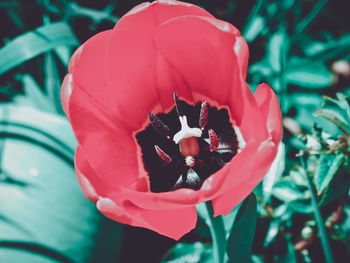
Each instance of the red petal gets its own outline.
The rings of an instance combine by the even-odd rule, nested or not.
[[[96,203],[98,199],[98,195],[96,192],[95,188],[89,180],[81,173],[80,174],[79,168],[76,168],[76,172],[78,181],[83,192],[86,198],[95,203]]]
[[[266,121],[268,131],[271,135],[274,142],[278,143],[282,140],[283,132],[282,121],[282,117],[278,100],[276,95],[269,85],[265,84],[260,84],[257,88],[254,96],[257,102],[259,107],[262,114],[265,118],[265,123]]]
[[[212,200],[214,211],[214,216],[220,215],[226,215],[249,194],[260,181],[261,181],[268,171],[277,153],[278,147],[273,142],[269,141],[264,141],[259,147],[254,155],[250,157],[251,162],[245,162],[241,164],[244,167],[240,167],[237,173],[237,166],[231,166],[228,172],[232,175],[227,178],[224,183],[227,184],[231,184],[231,187],[221,195],[217,197]],[[242,177],[240,179],[241,182],[235,182],[234,175]],[[225,189],[221,187],[220,192]],[[250,165],[252,167],[247,167]]]
[[[159,113],[159,103],[155,78],[155,73],[156,51],[151,39],[141,34],[136,34],[131,32],[121,31],[114,31],[109,44],[108,59],[106,63],[107,67],[109,85],[114,88],[111,94],[116,108],[114,111],[115,117],[123,123],[124,128],[133,131],[140,129],[148,119],[148,113],[151,112],[155,114]],[[154,109],[158,106],[157,110]],[[105,94],[107,97],[109,94]]]
[[[178,209],[156,210],[147,210],[139,208],[129,201],[123,201],[122,205],[118,205],[109,198],[101,198],[97,203],[97,208],[106,216],[116,221],[138,227],[143,227],[157,232],[161,234],[177,240],[194,228],[196,227],[197,215],[195,207],[191,207]]]
[[[71,57],[69,63],[68,69],[69,73],[73,73],[80,59],[80,56],[84,47],[84,43],[76,50],[75,51]],[[101,32],[101,33],[96,35],[97,38],[104,35],[108,36],[107,35],[109,34],[108,31],[104,31],[106,32]]]
[[[172,68],[163,72],[157,71],[158,77],[170,74],[174,72],[182,77],[186,85],[187,89],[191,91],[193,96],[188,95],[187,93],[183,94],[179,91],[176,93],[191,102],[198,102],[206,100],[213,106],[221,107],[226,105],[229,109],[232,117],[238,124],[241,120],[243,112],[242,89],[244,89],[244,82],[241,76],[240,68],[233,48],[237,37],[239,36],[239,32],[231,25],[222,21],[210,18],[191,16],[186,16],[172,19],[167,22],[160,25],[155,34],[155,45],[160,53]],[[169,86],[173,87],[173,84],[167,84],[163,82],[166,86],[162,88],[165,89]],[[184,89],[181,86],[175,89]]]
[[[82,189],[85,196],[92,202],[96,203],[100,196],[104,196],[111,191],[111,187],[100,179],[96,174],[87,160],[82,148],[78,145],[75,155],[75,169],[78,181]]]
[[[64,79],[62,83],[61,92],[61,96],[62,106],[64,111],[67,116],[68,120],[71,121],[69,113],[69,101],[73,88],[73,79],[71,74],[67,74]]]
[[[85,157],[85,164],[89,163],[90,170],[82,164],[78,165],[78,177],[86,195],[95,202],[98,198],[98,206],[101,211],[113,219],[137,226],[147,227],[165,235],[177,238],[192,229],[195,223],[195,215],[194,204],[215,198],[215,214],[225,213],[232,208],[224,204],[227,199],[234,204],[243,199],[246,192],[261,180],[267,171],[277,151],[277,147],[282,135],[280,112],[276,98],[271,89],[264,86],[259,88],[254,96],[244,82],[248,55],[247,47],[236,29],[229,24],[215,19],[199,8],[177,6],[178,14],[163,4],[155,3],[134,15],[130,14],[122,19],[113,32],[107,31],[100,34],[87,41],[74,55],[70,64],[70,75],[65,79],[62,90],[63,106],[69,118]],[[180,98],[195,102],[206,100],[213,106],[227,106],[233,119],[240,128],[247,145],[229,164],[206,180],[200,190],[182,189],[165,193],[150,193],[144,175],[142,162],[138,163],[137,148],[133,133],[144,125],[149,111],[156,113],[168,110],[173,106],[172,95],[176,90]],[[232,195],[232,189],[243,185],[244,193]],[[156,8],[165,8],[164,15],[155,15]],[[155,29],[154,39],[143,31],[151,32]],[[100,192],[107,195],[106,199],[100,199]],[[176,227],[169,228],[169,219]],[[120,191],[114,191],[121,187],[129,187]],[[114,190],[102,185],[108,183]],[[189,14],[202,15],[202,16],[182,16]],[[144,17],[153,18],[143,22]],[[160,214],[166,219],[160,221]],[[170,218],[177,218],[174,223]],[[135,34],[136,30],[143,33]]]
[[[87,198],[96,203],[97,207],[105,216],[122,223],[140,227],[148,228],[161,234],[177,240],[195,227],[197,219],[196,210],[194,206],[185,208],[160,210],[156,208],[156,210],[152,209],[146,210],[134,205],[126,196],[115,190],[108,184],[102,181],[92,168],[87,160],[82,148],[78,146],[75,159],[76,171],[78,179],[84,194]]]
[[[139,177],[137,153],[137,146],[132,136],[123,130],[123,127],[116,126],[103,112],[96,104],[93,99],[86,94],[76,83],[74,86],[70,100],[70,113],[71,123],[79,144],[85,152],[86,157],[93,168],[104,181],[117,188],[130,184]]]
[[[128,89],[127,83],[117,83],[123,86],[119,89],[120,85],[111,85],[108,81],[109,77],[107,55],[106,51],[111,37],[111,31],[107,31],[97,35],[86,42],[80,51],[78,56],[74,56],[70,66],[72,74],[68,79],[70,84],[65,86],[73,87],[72,92],[65,92],[70,89],[63,88],[62,93],[64,107],[70,119],[74,131],[79,143],[84,150],[86,157],[91,165],[97,172],[101,178],[117,188],[131,183],[140,176],[139,171],[139,165],[137,153],[137,147],[132,132],[127,130],[126,121],[133,121],[130,113],[137,112],[137,108],[134,103],[144,99],[140,93],[140,86],[138,86],[138,92],[132,92],[137,99],[134,99],[124,95],[124,91]],[[148,118],[146,113],[136,124],[139,129],[142,123]],[[129,62],[125,56],[124,56],[125,59],[117,63],[121,67]],[[129,69],[129,75],[121,77],[122,80],[133,77]],[[134,109],[130,109],[130,105],[134,105]],[[122,107],[125,107],[125,111],[121,112]],[[144,61],[153,59],[147,57]],[[143,103],[136,104],[142,107]],[[136,61],[134,57],[130,56],[130,58]],[[142,83],[141,79],[138,84]],[[125,50],[126,46],[122,49]]]
[[[202,192],[189,189],[182,188],[175,191],[165,192],[159,193],[147,192],[135,191],[131,189],[126,189],[122,189],[122,194],[136,205],[145,209],[163,210],[168,209],[174,209],[186,207],[191,207],[201,202],[200,196]]]
[[[253,166],[253,170],[249,173],[245,173],[239,172],[239,174],[246,174],[245,180],[238,184],[232,189],[227,191],[222,195],[213,200],[215,215],[221,214],[225,215],[229,213],[233,208],[236,205],[244,199],[262,179],[268,171],[278,151],[278,145],[282,139],[283,130],[281,113],[278,101],[276,96],[272,89],[266,84],[260,84],[258,87],[254,95],[260,114],[267,128],[269,138],[262,142],[257,149],[254,157],[255,159]],[[233,186],[235,185],[230,178],[224,182],[225,185],[229,184]],[[237,171],[233,170],[235,166],[231,166],[231,162],[229,165],[232,167],[232,173],[236,173]]]
[[[75,82],[82,88],[87,95],[95,100],[99,107],[103,109],[104,113],[109,114],[115,109],[114,101],[112,96],[114,87],[110,87],[107,82],[108,77],[107,72],[107,59],[108,53],[106,52],[109,40],[112,34],[112,30],[108,30],[95,35],[86,42],[75,52],[70,61],[69,70],[73,77]]]
[[[266,117],[263,112],[260,108],[255,98],[247,84],[244,84],[246,88],[243,90],[244,110],[243,108],[244,114],[241,122],[238,126],[243,137],[246,142],[252,140],[257,141],[261,141],[265,140],[270,137],[270,135],[267,129],[266,122]]]
[[[125,30],[131,32],[152,35],[155,28],[159,25],[175,17],[190,15],[202,16],[209,17],[213,17],[212,15],[203,9],[189,3],[182,2],[178,1],[156,1],[152,3],[146,2],[141,4],[135,7],[122,17],[116,25],[114,30]]]
[[[246,78],[248,67],[249,50],[248,47],[246,40],[242,37],[237,37],[234,47],[234,52],[236,53],[242,74],[242,77],[245,81]]]
[[[238,205],[246,197],[251,193],[256,185],[247,184],[245,183],[241,183],[228,191],[222,195],[212,200],[212,202],[214,209],[214,216],[222,215],[226,215],[230,213],[234,207]]]

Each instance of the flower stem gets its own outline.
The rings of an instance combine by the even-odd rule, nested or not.
[[[314,214],[316,222],[319,232],[322,246],[325,256],[326,262],[329,263],[334,263],[334,261],[327,234],[326,230],[320,211],[318,207],[316,195],[315,191],[314,191],[311,179],[308,174],[305,163],[304,158],[301,154],[300,156],[300,161],[302,165],[303,170],[304,169],[307,180],[309,190],[311,194],[311,200]]]
[[[213,216],[214,211],[213,210],[212,203],[209,201],[205,202],[210,222],[209,229],[210,227],[210,232],[212,237],[213,249],[213,254],[214,262],[217,263],[222,263],[224,262],[224,258],[226,246],[226,235],[223,220],[221,215],[220,215],[216,217]]]

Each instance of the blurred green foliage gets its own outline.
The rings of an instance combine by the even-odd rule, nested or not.
[[[75,140],[63,113],[60,101],[60,84],[67,70],[69,58],[76,47],[96,33],[112,27],[125,12],[142,1],[128,1],[6,0],[0,2],[1,27],[0,32],[0,249],[0,262],[137,262],[140,257],[146,262],[159,262],[163,256],[163,262],[213,262],[209,222],[202,206],[198,206],[199,219],[197,228],[175,245],[173,241],[147,230],[126,227],[122,230],[119,224],[111,222],[100,215],[92,204],[83,197],[74,175],[73,164]],[[235,0],[190,1],[205,8],[219,18],[230,22],[238,27],[247,40],[250,48],[250,64],[247,80],[253,91],[258,83],[268,82],[278,95],[283,114],[284,138],[277,157],[268,174],[249,197],[222,220],[228,236],[226,261],[235,262],[232,258],[239,257],[239,262],[246,262],[248,257],[253,262],[326,262],[324,253],[328,246],[319,240],[327,240],[335,262],[346,262],[350,255],[349,157],[350,111],[349,101],[350,89],[350,27],[348,21],[347,1],[307,0]],[[302,166],[296,154],[302,155],[306,165]],[[321,217],[324,233],[317,217],[317,212]],[[257,219],[253,211],[256,203],[258,212]]]

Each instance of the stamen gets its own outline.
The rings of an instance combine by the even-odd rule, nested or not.
[[[184,173],[179,177],[173,188],[175,190],[183,187],[187,188],[191,188],[197,190],[200,188],[201,184],[201,179],[197,173],[192,169],[190,167],[186,173],[186,174]]]
[[[205,101],[203,101],[201,105],[201,108],[199,121],[199,125],[202,130],[204,130],[205,126],[207,125],[208,119],[208,103]]]
[[[181,188],[182,184],[183,184],[183,180],[182,175],[181,175],[176,182],[173,188],[175,190]]]
[[[159,157],[167,163],[167,164],[171,162],[172,160],[172,158],[168,155],[157,145],[154,146],[157,153]]]
[[[175,106],[177,113],[179,117],[184,116],[184,113],[179,101],[178,98],[176,94],[176,92],[174,92],[174,98]]]
[[[181,125],[181,130],[177,133],[174,135],[173,139],[176,144],[178,144],[182,139],[190,137],[198,137],[198,138],[202,136],[202,130],[198,128],[190,128],[188,125],[187,121],[187,117],[184,115],[185,116],[180,116],[179,118]]]
[[[148,114],[149,119],[154,130],[160,135],[168,139],[170,139],[170,129],[156,116],[150,112]]]
[[[195,189],[201,188],[200,187],[201,180],[199,176],[194,170],[190,168],[187,173],[187,177],[186,182],[187,184]]]
[[[193,156],[187,156],[185,159],[186,165],[190,167],[193,167],[195,163],[195,160]]]
[[[218,149],[219,144],[219,140],[215,132],[211,129],[208,130],[209,135],[210,145],[210,151],[214,151]]]

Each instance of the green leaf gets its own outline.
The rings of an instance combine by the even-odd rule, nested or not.
[[[305,191],[306,187],[301,185],[297,185],[293,178],[289,176],[285,176],[273,186],[272,193],[273,196],[280,200],[284,202],[289,202],[293,201],[297,199],[304,199],[305,197]]]
[[[254,40],[260,33],[264,28],[265,23],[265,19],[264,16],[258,15],[261,10],[263,6],[264,1],[262,0],[256,0],[256,2],[250,12],[245,24],[245,26],[242,31],[242,35],[244,36],[248,43],[254,41]]]
[[[255,194],[251,193],[244,201],[241,206],[239,210],[237,215],[229,237],[227,243],[227,251],[229,258],[229,262],[241,262],[243,263],[251,261],[251,253],[252,245],[254,237],[256,222],[257,214],[257,206]]]
[[[70,28],[65,22],[56,22],[40,27],[33,31],[22,34],[6,44],[3,48],[0,49],[0,75],[1,75],[26,61],[50,50],[62,46],[77,46],[79,42]]]
[[[314,181],[316,188],[318,194],[321,194],[326,188],[330,183],[341,166],[342,165],[345,158],[344,154],[341,153],[337,155],[332,154],[328,154],[324,153],[326,154],[321,154],[318,167],[315,174]]]
[[[227,233],[227,237],[229,236],[230,230],[231,230],[233,225],[238,212],[242,204],[242,201],[240,204],[233,208],[233,209],[228,215],[224,216],[223,215],[223,220],[225,228],[225,232]]]
[[[289,40],[288,36],[284,30],[280,30],[273,34],[269,41],[267,48],[267,51],[266,58],[271,67],[275,72],[279,72],[282,70],[283,60],[283,55],[287,49],[288,44]]]
[[[347,204],[344,208],[344,219],[339,228],[339,234],[343,236],[345,243],[349,252],[350,248],[350,206],[348,205]]]
[[[307,37],[303,37],[303,41],[301,41],[300,45],[306,57],[311,56],[317,53],[323,51],[326,47],[327,45],[328,44],[320,41],[317,41],[313,39]]]
[[[94,204],[87,200],[83,195],[76,178],[73,163],[74,152],[76,141],[68,121],[64,118],[51,114],[43,113],[31,108],[3,104],[0,108],[1,124],[0,141],[3,145],[1,156],[2,156],[0,182],[0,253],[2,262],[114,262],[118,255],[121,238],[121,226],[107,219],[98,212]],[[8,118],[4,118],[7,114]]]
[[[263,259],[259,256],[257,255],[252,255],[251,259],[252,261],[252,263],[264,263]]]
[[[77,3],[73,2],[69,2],[68,5],[69,11],[73,14],[79,16],[84,16],[89,18],[92,19],[95,24],[99,24],[103,21],[109,21],[113,23],[114,24],[118,22],[119,18],[111,14],[115,6],[113,2],[112,1],[109,5],[108,4],[104,10],[98,10],[91,8],[81,6]]]
[[[270,245],[278,234],[279,233],[279,229],[281,221],[279,220],[272,220],[270,224],[266,235],[264,243],[264,247],[266,247]]]
[[[51,113],[56,113],[56,109],[55,109],[54,105],[44,93],[35,80],[30,74],[25,74],[19,77],[23,85],[25,95],[31,100],[32,100],[36,108],[39,110]]]
[[[321,186],[328,172],[330,166],[335,156],[331,154],[327,154],[325,153],[320,155],[319,161],[316,172],[314,178],[314,183],[316,187],[316,189],[319,195],[322,191],[321,190]]]
[[[284,77],[287,83],[303,87],[310,88],[323,88],[331,86],[334,80],[332,73],[324,64],[315,62],[308,65],[304,65],[294,66],[292,68],[288,67],[288,68],[284,74]]]
[[[309,214],[313,212],[311,201],[309,197],[310,193],[308,191],[304,199],[297,199],[292,201],[288,203],[287,204],[288,209],[289,209],[298,213],[305,214]]]
[[[330,42],[326,44],[325,48],[308,57],[309,62],[310,61],[317,61],[322,62],[327,61],[333,59],[339,58],[344,55],[349,53],[350,49],[350,33],[344,35],[338,39]]]
[[[320,202],[319,200],[319,205],[321,206],[329,204],[329,203],[348,192],[349,191],[350,183],[350,178],[348,173],[343,171],[342,171],[335,174],[333,179],[331,180],[330,184],[327,185],[326,188],[323,193]]]
[[[334,110],[326,109],[320,109],[314,112],[315,117],[316,116],[320,116],[336,125],[337,127],[345,132],[350,132],[350,127],[347,121],[343,118],[341,114]]]
[[[312,111],[313,111],[320,107],[321,103],[322,105],[323,98],[321,95],[313,93],[304,93],[296,92],[292,94],[291,93],[289,100],[291,100],[293,104],[298,106],[301,105],[304,107],[306,107]]]
[[[183,243],[179,243],[174,246],[165,256],[161,262],[164,263],[177,263],[192,262],[211,263],[213,262],[212,251],[211,247],[204,244],[200,242],[196,242],[191,244]]]
[[[243,35],[248,43],[249,43],[255,40],[256,38],[261,32],[264,29],[266,21],[264,17],[259,15],[260,16],[257,16],[244,28]]]
[[[287,11],[291,9],[295,2],[295,0],[283,0],[281,1],[276,2],[279,6],[281,8],[285,11]]]
[[[57,113],[64,114],[60,98],[61,84],[61,80],[55,58],[52,52],[48,52],[45,54],[44,61],[45,83],[45,87],[51,104],[52,104],[55,109],[56,114]]]
[[[213,258],[214,262],[223,262],[225,254],[225,242],[226,244],[225,227],[223,218],[224,217],[220,215],[216,217],[213,216],[214,213],[212,205],[210,201],[209,202],[198,204],[196,207],[199,217],[203,219],[208,226],[210,230],[212,240],[213,254]]]
[[[316,61],[319,63],[342,58],[349,54],[350,48],[350,33],[348,33],[339,38],[335,40],[333,39],[327,42],[322,42],[313,40],[308,37],[304,37],[301,43],[302,48],[305,54],[305,59],[306,65]]]
[[[225,231],[227,233],[227,237],[234,223],[235,217],[236,217],[240,207],[241,206],[243,202],[242,202],[235,207],[233,209],[228,215],[222,217],[224,225]],[[199,218],[199,220],[205,222],[206,226],[208,226],[209,228],[210,222],[208,214],[206,207],[204,203],[201,203],[196,206],[197,211]],[[200,230],[203,232],[205,231],[203,229],[199,229]],[[196,227],[198,230],[198,226]]]
[[[282,258],[280,262],[283,263],[298,263],[297,258],[295,250],[290,236],[288,234],[286,237],[287,244],[287,248],[286,255]]]
[[[72,46],[60,46],[56,48],[55,47],[54,51],[57,56],[65,67],[66,68],[68,68],[70,58],[72,54]]]
[[[297,185],[304,186],[306,189],[307,185],[307,180],[304,175],[303,172],[300,167],[296,167],[290,171],[289,175],[294,181]]]
[[[300,110],[301,108],[306,109],[311,113],[318,109],[322,103],[323,99],[322,96],[314,93],[310,93],[293,92],[295,93],[290,93],[286,94],[285,104],[287,105],[285,107],[288,112],[293,106],[296,110]]]
[[[350,122],[350,106],[348,102],[347,101],[347,96],[342,93],[336,93],[336,95],[338,99],[334,99],[330,97],[326,96],[323,96],[323,101],[322,106],[325,107],[331,107],[331,110],[333,113],[337,113],[343,115],[347,118],[347,122]],[[328,105],[327,101],[328,102],[330,102],[335,105],[332,105]],[[337,108],[332,107],[330,106],[337,106]],[[338,109],[338,111],[337,112],[334,110]]]
[[[290,217],[290,211],[294,211],[300,213],[304,213],[309,214],[312,210],[310,199],[310,194],[307,190],[304,180],[300,178],[295,179],[295,175],[291,176],[290,175],[284,177],[278,182],[274,185],[272,190],[273,196],[286,203],[279,206],[275,211],[275,218],[281,217],[281,220],[285,220]]]
[[[297,35],[304,31],[310,23],[314,20],[317,15],[322,9],[328,1],[329,0],[323,0],[316,2],[313,8],[304,19],[301,20],[296,26],[295,30],[295,34]]]
[[[330,97],[326,96],[324,96],[323,105],[325,107],[330,106],[327,102],[330,102],[334,105],[330,105],[333,106],[337,106],[337,108],[331,107],[331,109],[329,111],[333,113],[333,115],[336,115],[337,114],[345,117],[347,119],[345,120],[341,118],[343,117],[339,118],[342,119],[343,122],[346,122],[345,126],[349,127],[348,123],[350,122],[350,106],[347,100],[347,96],[342,93],[336,93],[336,95],[338,99],[334,99]],[[326,109],[321,109],[324,110]]]
[[[344,94],[340,93],[337,93],[336,95],[339,101],[340,105],[341,108],[346,112],[347,120],[350,121],[350,106],[347,100],[347,98]]]
[[[9,242],[4,243],[0,241],[0,254],[1,260],[7,260],[7,262],[18,263],[24,262],[47,263],[55,263],[60,262],[69,263],[73,263],[71,260],[63,256],[62,255],[51,250],[44,251],[40,251],[40,253],[33,253],[33,250],[29,250],[23,249],[24,250],[16,249],[12,248],[18,246],[30,247],[31,249],[36,248],[35,246],[36,244],[17,243],[13,243]],[[43,247],[37,247],[38,251],[39,249],[43,250]],[[48,255],[45,254],[46,251]]]

